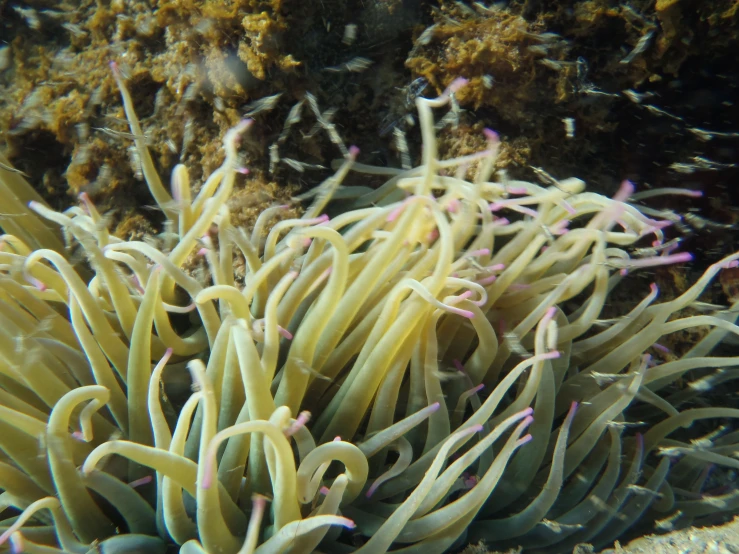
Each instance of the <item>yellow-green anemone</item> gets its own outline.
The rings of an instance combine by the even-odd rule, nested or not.
[[[443,108],[460,81],[438,98],[417,100],[423,143],[423,164],[407,171],[358,164],[351,148],[334,176],[319,186],[303,218],[280,222],[263,235],[275,210],[266,210],[251,235],[231,226],[228,204],[238,170],[237,142],[250,123],[244,121],[224,136],[225,160],[192,198],[186,168],[176,167],[170,194],[157,175],[121,75],[114,69],[148,186],[179,239],[169,251],[112,236],[89,199],[63,213],[53,212],[30,194],[31,187],[2,160],[0,183],[8,199],[0,260],[0,549],[31,553],[164,552],[176,545],[182,553],[441,552],[469,541],[550,552],[567,551],[580,541],[603,545],[622,535],[649,510],[649,518],[681,524],[739,508],[739,493],[705,491],[707,463],[734,469],[738,432],[716,434],[696,445],[667,437],[696,420],[739,417],[739,409],[694,406],[713,383],[735,378],[739,359],[709,356],[727,333],[739,334],[732,309],[682,317],[720,269],[736,264],[739,253],[712,265],[698,282],[674,299],[657,304],[657,287],[625,315],[608,321],[598,319],[613,287],[644,267],[689,261],[685,253],[633,259],[628,249],[649,235],[661,243],[666,222],[649,217],[628,200],[633,191],[627,182],[613,199],[585,191],[581,180],[566,179],[546,188],[494,173],[499,138],[487,131],[488,149],[476,155],[438,160],[432,109]],[[663,336],[699,326],[712,328],[685,356],[653,359],[645,353]],[[382,188],[342,188],[343,209],[330,219],[323,214],[349,171],[388,177]],[[68,261],[53,226],[84,249],[92,274]],[[209,267],[209,283],[193,278],[182,266],[197,251]],[[248,271],[243,286],[234,280],[234,256],[243,256]],[[632,433],[633,411],[641,417],[640,433]],[[680,379],[699,379],[679,390]]]

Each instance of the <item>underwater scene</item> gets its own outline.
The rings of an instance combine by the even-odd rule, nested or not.
[[[0,553],[26,554],[425,554],[560,553],[739,554],[739,391],[739,0],[0,0]]]

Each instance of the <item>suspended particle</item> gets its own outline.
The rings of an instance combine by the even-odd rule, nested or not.
[[[358,26],[355,24],[347,24],[344,29],[343,40],[342,38],[342,43],[348,46],[352,44],[356,39]]]
[[[568,117],[570,118],[563,118],[562,121],[564,125],[565,132],[568,139],[571,139],[575,137],[575,122],[574,118]]]
[[[244,108],[247,110],[244,117],[252,117],[256,114],[274,109],[283,93],[277,93],[277,94],[261,98],[249,104]]]

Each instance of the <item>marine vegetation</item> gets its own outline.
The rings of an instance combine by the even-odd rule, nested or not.
[[[581,179],[569,178],[543,186],[511,179],[495,169],[500,138],[487,130],[485,151],[452,159],[438,158],[434,115],[465,82],[457,79],[438,99],[416,99],[423,144],[422,164],[409,170],[358,164],[356,147],[349,148],[333,175],[300,200],[311,200],[302,217],[274,222],[283,206],[264,210],[251,233],[231,225],[227,203],[239,171],[238,144],[251,123],[245,120],[224,136],[225,161],[193,195],[186,168],[177,165],[168,191],[156,173],[121,73],[113,66],[147,185],[169,224],[161,241],[125,241],[108,233],[104,218],[84,194],[79,205],[58,214],[33,197],[30,186],[4,162],[0,175],[4,203],[0,265],[0,549],[29,553],[164,552],[179,548],[182,553],[438,552],[481,541],[492,547],[523,546],[529,551],[566,552],[582,541],[605,546],[644,519],[679,526],[739,508],[738,491],[717,489],[709,468],[736,468],[739,433],[730,429],[739,409],[705,405],[705,391],[736,376],[739,359],[710,355],[727,334],[739,334],[735,311],[696,303],[719,270],[735,266],[739,253],[719,261],[682,294],[662,302],[656,285],[626,312],[614,315],[608,300],[643,269],[691,261],[688,253],[675,253],[664,235],[671,222],[637,206],[633,186],[626,181],[613,198],[587,192]],[[667,352],[660,339],[693,328],[708,329],[685,353]],[[379,188],[341,185],[349,172],[387,179]],[[196,278],[190,270],[198,260],[207,265],[207,277]],[[235,279],[234,263],[245,260],[245,281]],[[647,241],[653,252],[639,257],[632,248]],[[50,226],[60,228],[66,248]]]

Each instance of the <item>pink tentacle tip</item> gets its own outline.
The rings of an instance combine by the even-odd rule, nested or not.
[[[322,495],[326,496],[329,494],[330,490],[328,487],[324,486],[322,486],[319,490],[319,491]]]
[[[359,153],[360,153],[360,148],[355,145],[353,145],[349,147],[348,151],[348,155],[350,159],[355,160]]]
[[[43,292],[49,289],[48,288],[43,282],[40,281],[40,280],[34,279],[34,285],[39,291]]]
[[[287,436],[291,436],[295,434],[299,429],[305,427],[310,420],[312,414],[308,411],[302,411],[291,425],[285,430],[284,434]]]
[[[523,417],[527,417],[532,415],[534,411],[533,407],[529,407],[521,411],[520,414]]]
[[[561,200],[559,204],[566,211],[570,214],[572,215],[576,215],[577,213],[576,209],[570,204],[566,201],[565,200]]]
[[[335,438],[334,436],[333,442],[341,442],[342,440],[340,436],[336,436]]]
[[[679,249],[679,244],[673,244],[665,248],[664,252],[665,254],[669,254],[676,250],[678,247]]]
[[[533,423],[534,419],[533,415],[527,415],[522,421],[520,425],[525,428]]]
[[[377,481],[375,481],[368,489],[365,494],[366,499],[367,498],[371,498],[377,490],[381,484]]]
[[[491,143],[498,143],[500,142],[500,138],[498,133],[493,130],[488,128],[484,128],[483,133],[487,141]]]
[[[128,485],[131,488],[136,488],[150,483],[153,481],[153,477],[151,475],[129,482]]]
[[[494,212],[499,211],[505,207],[504,203],[500,201],[496,201],[489,204],[489,208],[491,212]]]
[[[27,277],[26,275],[26,280],[30,283],[36,288],[40,291],[43,292],[47,290],[48,288],[42,281],[30,275],[28,275]]]
[[[527,215],[533,218],[537,218],[539,216],[539,212],[530,208],[528,208],[524,206],[515,206],[515,205],[511,207],[516,211],[525,215]]]
[[[242,175],[246,175],[250,174],[250,170],[246,167],[240,167],[236,169],[236,172],[242,174]]]
[[[456,213],[459,209],[461,207],[461,203],[459,199],[453,199],[447,203],[446,208],[450,213]]]
[[[349,529],[353,529],[357,526],[356,525],[354,521],[347,518],[341,518],[341,524],[345,527]]]
[[[635,191],[635,187],[633,183],[625,179],[621,184],[613,199],[617,201],[622,202],[626,201]]]
[[[78,431],[75,431],[71,433],[72,438],[80,442],[88,442],[86,438],[84,436],[82,432]]]
[[[207,252],[208,254],[208,249],[204,247],[197,251],[196,255],[201,257],[206,256]]]
[[[517,441],[518,446],[522,446],[526,444],[532,440],[533,438],[531,434],[528,434],[523,437]]]
[[[427,407],[426,410],[427,410],[433,413],[439,410],[440,408],[440,404],[439,402],[435,402]]]
[[[691,253],[685,252],[681,253],[675,254],[673,255],[665,256],[663,257],[671,260],[665,263],[676,263],[689,262],[694,260],[694,256]]]
[[[723,269],[731,269],[739,267],[739,260],[732,260],[730,261],[725,263],[720,266]]]
[[[659,343],[655,343],[652,345],[654,349],[660,352],[665,354],[669,354],[671,351],[669,348]]]
[[[456,77],[450,84],[447,88],[448,94],[455,93],[468,84],[469,80],[463,77]]]
[[[657,284],[655,283],[651,283],[650,286],[650,290],[652,294],[658,294],[659,292],[659,288]]]
[[[464,485],[466,489],[472,489],[479,481],[478,477],[476,475],[472,475],[468,477],[465,477],[463,480]]]
[[[201,484],[201,487],[206,490],[210,488],[213,484],[213,479],[216,473],[216,455],[219,443],[214,442],[212,441],[207,450],[205,456],[205,460],[203,470],[203,476]]]
[[[480,279],[479,278],[476,282],[480,285],[485,286],[493,283],[496,281],[497,277],[496,275],[490,275],[490,276]]]
[[[452,362],[456,370],[461,373],[465,373],[465,370],[463,365],[461,361],[455,358]]]
[[[33,200],[28,202],[27,206],[31,209],[35,211],[37,211],[40,206],[41,208],[42,204],[40,202],[34,201]]]
[[[561,235],[565,234],[569,232],[568,226],[570,222],[567,220],[563,220],[550,226],[550,232],[554,235]]]
[[[455,313],[467,319],[473,319],[475,316],[474,312],[466,310],[453,310],[453,313]]]
[[[293,338],[293,334],[291,333],[286,329],[278,325],[277,328],[279,334],[283,337],[288,340],[292,340]]]
[[[405,207],[405,202],[395,208],[390,212],[386,218],[386,222],[392,222],[396,220],[403,211]]]
[[[483,248],[468,252],[467,255],[471,257],[486,256],[490,255],[491,252],[489,248]]]

